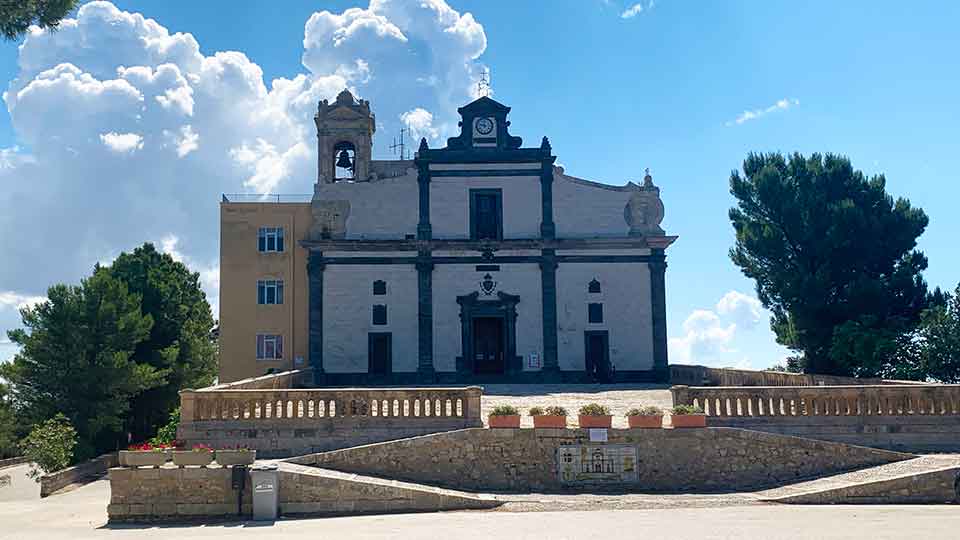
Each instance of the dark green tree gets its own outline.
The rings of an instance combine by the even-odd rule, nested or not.
[[[0,31],[6,40],[17,40],[25,34],[31,25],[36,25],[44,29],[56,30],[61,22],[78,4],[80,0],[1,0],[0,5]]]
[[[14,402],[22,421],[29,425],[39,424],[61,412],[66,414],[79,436],[76,458],[83,459],[125,443],[124,426],[133,396],[163,383],[167,371],[133,361],[137,344],[148,338],[153,323],[151,317],[142,313],[140,296],[128,291],[127,286],[104,269],[96,268],[92,276],[82,281],[80,286],[55,285],[48,290],[48,301],[21,310],[24,328],[8,332],[9,338],[22,348],[11,362],[0,366],[0,376],[9,381]]]
[[[27,475],[38,480],[41,475],[64,469],[74,462],[75,448],[77,444],[77,432],[64,414],[58,413],[51,418],[35,426],[24,439],[21,445],[22,454],[34,465]]]
[[[13,408],[12,400],[10,399],[8,386],[0,382],[0,459],[12,457],[19,455],[19,445],[20,431],[22,428],[17,421],[17,417]]]
[[[130,253],[123,253],[106,269],[112,276],[126,284],[129,291],[141,297],[141,311],[153,319],[153,324],[148,337],[136,345],[133,358],[138,364],[147,365],[165,373],[165,382],[134,397],[127,427],[136,441],[144,440],[155,434],[158,428],[166,424],[171,413],[179,404],[179,391],[184,388],[198,388],[213,383],[217,368],[215,343],[210,337],[215,324],[208,301],[200,285],[199,274],[192,272],[182,263],[174,260],[169,254],[159,253],[152,244],[147,243]]]
[[[916,355],[919,371],[923,377],[946,383],[955,384],[960,383],[960,283],[951,295],[945,294],[943,303],[933,306],[925,313],[916,337]]]
[[[925,256],[914,248],[928,221],[926,214],[902,198],[895,200],[885,192],[885,178],[881,175],[868,178],[853,169],[849,160],[843,156],[814,154],[807,159],[800,155],[749,154],[743,165],[743,172],[735,171],[730,176],[730,190],[738,204],[728,212],[736,233],[736,243],[729,253],[734,263],[755,282],[759,300],[772,312],[771,327],[780,343],[802,354],[800,365],[805,372],[836,375],[877,376],[891,369],[891,363],[896,363],[901,345],[915,328],[929,302],[927,286],[920,273],[928,266]]]

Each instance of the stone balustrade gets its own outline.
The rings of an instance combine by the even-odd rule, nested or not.
[[[808,386],[699,387],[675,386],[671,388],[674,405],[686,404],[700,406],[708,416],[722,418],[737,417],[864,416],[895,416],[918,415],[951,416],[960,415],[960,385],[907,385]]]
[[[482,426],[481,411],[482,388],[477,387],[443,388],[438,387],[369,389],[365,388],[324,389],[224,389],[213,387],[206,389],[181,391],[181,420],[177,436],[189,444],[203,443],[218,447],[246,446],[258,450],[260,456],[281,456],[321,449],[329,449],[465,428]]]
[[[826,375],[794,373],[779,371],[762,371],[727,368],[718,368],[696,365],[670,364],[671,383],[675,385],[706,386],[801,386],[872,385],[903,384],[922,385],[926,383],[914,381],[895,381],[876,378],[858,378]]]

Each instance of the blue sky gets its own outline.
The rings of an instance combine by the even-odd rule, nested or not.
[[[431,119],[411,125],[437,143],[449,134],[456,106],[466,103],[477,72],[488,67],[495,98],[513,108],[511,130],[533,146],[545,134],[569,174],[616,184],[641,178],[649,166],[666,205],[665,229],[681,238],[668,250],[668,321],[672,360],[765,368],[784,358],[754,297],[753,286],[726,257],[734,238],[728,219],[728,177],[749,151],[846,153],[864,173],[886,173],[889,191],[923,208],[932,221],[919,243],[930,259],[928,282],[951,289],[960,281],[955,236],[960,229],[956,156],[960,156],[960,32],[960,2],[648,2],[588,1],[514,2],[453,0],[430,11],[410,5],[374,6],[362,30],[351,34],[350,18],[337,18],[349,8],[368,8],[365,2],[238,2],[136,1],[116,1],[116,9],[150,18],[170,33],[190,33],[200,56],[143,45],[144,26],[102,4],[84,16],[99,23],[66,28],[51,40],[29,38],[21,51],[13,43],[0,44],[0,75],[15,94],[33,83],[31,92],[8,98],[0,118],[0,224],[8,257],[0,258],[0,330],[16,325],[15,305],[43,295],[50,281],[77,281],[95,263],[147,240],[156,241],[203,273],[205,286],[216,299],[216,201],[220,191],[310,192],[310,135],[288,135],[309,125],[310,104],[345,84],[371,100],[378,119],[376,157],[390,157],[389,143],[404,122],[399,113],[423,109]],[[143,114],[122,108],[103,81],[125,78],[146,98]],[[150,107],[156,88],[192,88],[177,117],[170,116],[174,106]],[[326,30],[308,30],[317,39],[304,55],[305,22],[326,9]],[[36,227],[36,216],[64,215],[35,235],[13,234],[21,228]],[[299,74],[306,81],[289,92],[270,92],[273,79],[293,80]],[[120,66],[150,65],[156,77],[116,74]],[[179,66],[180,75],[156,75],[167,61]],[[64,61],[76,69],[41,75]],[[12,346],[0,343],[0,360],[13,354]],[[247,60],[215,54],[220,51],[240,51]],[[399,28],[406,40],[391,39],[390,28]],[[343,46],[335,47],[336,31],[346,32]],[[413,79],[439,81],[416,87]],[[252,87],[259,76],[265,91]]]

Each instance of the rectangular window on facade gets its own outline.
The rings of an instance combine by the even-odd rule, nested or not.
[[[284,252],[284,239],[282,227],[261,227],[258,231],[258,251],[263,252]]]
[[[373,295],[386,295],[386,282],[382,280],[377,280],[373,282]]]
[[[282,336],[274,334],[258,334],[256,340],[256,356],[258,360],[267,360],[282,359],[283,355]]]
[[[372,313],[372,325],[387,325],[387,305],[374,305]]]
[[[596,324],[603,323],[603,303],[589,303],[588,306],[588,322],[592,324]]]
[[[470,227],[471,239],[478,240],[486,239],[495,240],[502,239],[502,191],[498,189],[472,189],[470,193]]]
[[[257,285],[257,299],[258,304],[283,304],[283,280],[258,280]]]

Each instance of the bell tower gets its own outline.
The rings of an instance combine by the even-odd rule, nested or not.
[[[318,183],[331,183],[343,181],[354,182],[369,180],[372,148],[372,137],[375,131],[375,117],[370,110],[369,101],[355,99],[349,90],[344,89],[331,104],[325,99],[319,103],[315,121],[317,127],[318,147]]]

